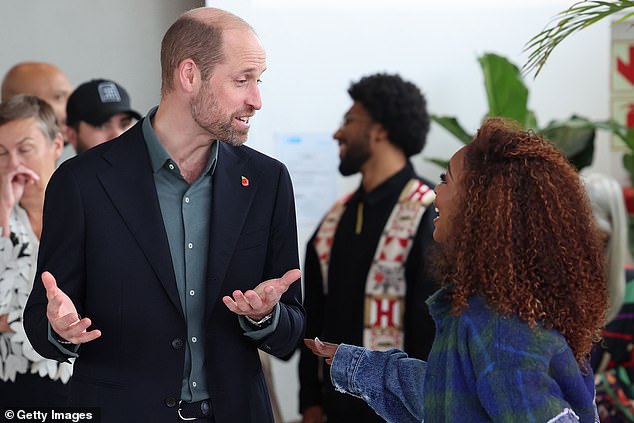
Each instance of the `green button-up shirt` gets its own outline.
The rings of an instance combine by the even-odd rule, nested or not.
[[[185,365],[181,393],[181,400],[193,402],[209,398],[204,361],[205,353],[205,339],[204,324],[207,264],[212,196],[212,178],[217,158],[217,142],[213,143],[207,164],[199,177],[190,185],[183,177],[176,163],[169,155],[158,139],[151,125],[151,121],[156,111],[156,107],[149,112],[143,123],[143,132],[148,149],[161,211],[167,235],[180,300],[187,324],[187,342],[185,342]]]

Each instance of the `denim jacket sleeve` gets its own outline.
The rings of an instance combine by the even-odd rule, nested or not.
[[[332,383],[337,390],[363,399],[378,414],[389,422],[423,422],[423,386],[427,363],[417,359],[409,358],[404,352],[397,350],[381,351],[371,351],[365,348],[344,344],[340,344],[335,354],[330,372]]]

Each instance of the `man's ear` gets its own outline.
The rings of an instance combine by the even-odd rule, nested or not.
[[[65,129],[65,137],[68,142],[72,145],[75,150],[77,150],[77,144],[78,134],[76,130],[72,127],[69,125],[64,125]]]
[[[198,68],[195,62],[191,59],[185,59],[179,63],[176,79],[178,86],[185,92],[190,93],[194,92],[196,88],[200,81],[200,73]]]
[[[382,124],[378,123],[373,123],[372,132],[372,139],[376,142],[390,142],[389,140],[387,131]]]

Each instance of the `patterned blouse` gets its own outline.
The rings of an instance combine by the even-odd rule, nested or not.
[[[72,364],[59,362],[44,358],[35,351],[25,335],[22,319],[22,314],[32,287],[35,275],[39,241],[32,230],[26,211],[16,204],[10,219],[11,237],[0,236],[0,315],[8,314],[8,321],[11,331],[0,333],[0,380],[14,382],[17,374],[37,373],[41,377],[48,377],[66,384],[72,375]]]

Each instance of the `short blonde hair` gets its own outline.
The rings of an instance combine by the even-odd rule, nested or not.
[[[252,27],[245,21],[239,17],[223,10],[215,8],[201,7],[187,12],[180,16],[170,27],[164,35],[161,46],[162,94],[168,93],[172,88],[174,72],[182,61],[189,58],[193,60],[199,68],[203,81],[208,80],[216,64],[222,63],[224,59],[223,44],[223,32],[229,29],[244,28],[254,32]]]

